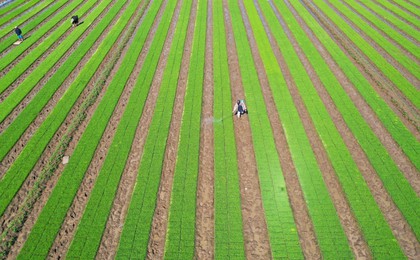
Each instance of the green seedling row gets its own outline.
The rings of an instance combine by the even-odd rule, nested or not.
[[[85,171],[77,171],[83,167],[86,171],[102,133],[122,91],[123,87],[108,89],[108,90],[98,108],[98,112],[92,117],[91,124],[95,124],[96,128],[88,128],[81,138],[80,142],[81,146],[78,146],[73,155],[76,160],[71,160],[66,167],[59,180],[48,201],[35,224],[33,229],[24,246],[19,257],[23,258],[34,257],[46,257],[48,253],[49,248],[52,243],[71,204],[81,182]],[[104,42],[104,56],[116,40],[119,34],[118,33],[107,40],[112,42],[108,47]],[[115,15],[122,6],[123,2],[115,6],[109,12]],[[87,85],[88,79],[79,81],[83,87]],[[112,15],[110,16],[108,21],[112,21]],[[116,26],[116,30],[123,30]],[[96,67],[88,67],[93,70]],[[100,62],[104,58],[101,57]]]
[[[419,224],[417,220],[420,216],[419,210],[420,208],[420,200],[412,188],[386,150],[361,116],[357,111],[357,109],[351,101],[346,93],[342,89],[337,86],[332,85],[332,78],[323,79],[327,90],[341,113],[345,121],[356,138],[369,159],[372,165],[381,179],[386,189],[410,225],[417,237],[420,237],[419,228]],[[420,144],[415,140],[413,140],[413,147]],[[325,70],[317,74],[321,75],[325,75]],[[318,63],[316,68],[321,67]],[[415,156],[415,149],[412,155]]]
[[[408,10],[408,12],[412,13],[414,15],[420,16],[420,8],[417,8],[419,7],[417,3],[417,7],[416,9],[415,7],[416,5],[410,2],[411,1],[397,0],[392,1],[399,6],[400,6],[404,9]]]
[[[420,92],[398,71],[384,58],[367,42],[359,35],[344,21],[325,3],[317,0],[312,2],[315,5],[338,27],[353,43],[361,51],[376,65],[376,67],[382,71],[384,75],[398,87],[415,106],[420,107]]]
[[[26,8],[21,6],[22,5],[32,4],[30,3],[33,1],[35,0],[28,1],[22,0],[18,0],[10,3],[0,9],[0,15],[5,15],[10,12],[12,12],[17,9],[20,8]],[[21,9],[20,10],[24,10],[22,9]],[[20,11],[22,12],[24,11]]]
[[[120,179],[125,167],[126,163],[140,118],[143,111],[143,105],[139,106],[138,104],[144,104],[148,94],[149,88],[143,88],[140,86],[150,86],[149,82],[144,82],[145,78],[141,77],[137,83],[133,91],[117,130],[102,168],[97,179],[93,190],[74,238],[66,257],[71,259],[79,257],[83,259],[93,259],[99,247],[101,240],[118,186]],[[134,40],[137,46],[135,53],[139,53],[145,41],[146,32],[149,31],[159,8],[158,4],[154,2],[148,11],[147,16],[141,26],[142,30]],[[135,5],[139,5],[138,0],[137,3],[132,2],[134,6],[128,9],[136,10]],[[110,85],[122,84],[117,79]],[[130,70],[135,64],[134,60],[129,65]],[[148,67],[143,67],[144,70],[152,70]],[[96,127],[94,124],[89,127]],[[145,73],[140,74],[145,76]]]
[[[198,2],[197,21],[191,21],[195,23],[195,29],[188,75],[188,82],[185,96],[177,159],[171,196],[171,202],[168,221],[167,236],[167,242],[165,250],[165,258],[172,259],[193,259],[195,250],[195,236],[197,180],[199,169],[198,165],[199,161],[200,131],[196,131],[200,128],[203,78],[204,74],[206,33],[207,3],[202,0]],[[192,1],[188,1],[185,11],[190,13]],[[184,29],[182,39],[186,39],[186,31]],[[177,72],[180,69],[176,67]]]
[[[333,258],[337,253],[348,258],[352,256],[347,240],[330,197],[308,139],[290,94],[287,89],[284,79],[275,59],[274,55],[261,51],[262,59],[266,65],[267,74],[275,101],[283,123],[291,152],[307,204],[310,216],[313,222],[319,245],[322,253],[325,258]],[[233,17],[233,22],[236,40],[242,73],[243,82],[251,84],[258,84],[257,78],[249,46],[245,44],[247,42],[245,30],[241,21],[239,10],[238,8],[231,8],[230,11]],[[296,69],[301,65],[296,63],[288,65],[291,70]],[[291,55],[293,51],[285,51],[285,55]],[[252,107],[264,106],[264,104],[257,104]],[[293,135],[290,135],[289,129],[294,131]],[[255,75],[252,80],[248,75]],[[258,143],[253,145],[258,148]],[[247,95],[248,98],[253,95]],[[254,127],[251,120],[251,126]]]
[[[354,23],[358,30],[362,31],[369,37],[374,41],[381,47],[393,58],[404,67],[413,75],[418,78],[420,78],[419,72],[420,70],[420,66],[414,62],[409,58],[402,53],[396,46],[391,43],[384,37],[375,29],[358,17],[353,11],[349,9],[342,3],[338,1],[330,1],[331,5],[335,6],[345,17]]]
[[[44,86],[27,106],[16,118],[0,136],[0,141],[2,145],[0,148],[0,159],[1,161],[15,144],[27,128],[51,98],[66,78],[77,65],[93,44],[103,30],[101,31],[95,30],[95,32],[85,39],[78,49],[64,63]],[[14,98],[9,96],[4,102],[0,104],[1,108],[10,111],[13,109],[7,106],[6,101],[10,98]],[[99,6],[98,12],[93,12],[93,15],[99,15],[100,13],[110,1],[106,2],[103,2],[103,7]],[[27,80],[27,86],[34,87],[36,83]],[[40,73],[40,71],[36,69],[35,73]],[[45,67],[49,67],[49,65],[44,63]],[[105,25],[100,27],[104,29]]]
[[[420,36],[417,30],[387,10],[382,8],[378,4],[368,0],[360,0],[360,4],[361,3],[372,10],[383,19],[387,21],[406,33],[410,36],[417,41],[420,41]],[[410,8],[413,9],[415,8]]]
[[[214,184],[214,205],[215,227],[214,251],[215,259],[245,259],[245,253],[243,231],[239,179],[233,121],[232,120],[232,98],[230,90],[230,84],[228,64],[228,60],[222,1],[214,1],[213,4],[213,42],[214,98]]]
[[[321,140],[344,190],[347,196],[350,205],[358,221],[367,242],[372,250],[373,255],[402,256],[402,252],[395,240],[391,230],[383,217],[347,148],[317,93],[314,88],[308,75],[298,71],[304,71],[304,67],[290,72],[296,80],[296,84],[306,105]],[[290,29],[293,32],[294,36],[317,72],[322,81],[330,85],[332,89],[342,89],[323,59],[294,18],[294,16],[282,2],[278,1],[278,8],[284,10],[282,14],[287,21]],[[269,5],[265,8],[271,29],[278,25],[275,15],[268,12]],[[274,34],[279,46],[285,47],[290,42],[283,40],[286,36],[275,31]],[[297,59],[297,55],[287,55],[287,59]]]
[[[31,21],[22,28],[21,29],[26,31],[34,28],[39,25],[39,21],[42,21],[52,15],[51,19],[42,26],[35,31],[30,34],[23,33],[25,40],[22,44],[13,48],[13,50],[5,54],[2,58],[2,63],[0,66],[0,70],[2,70],[6,67],[23,53],[35,43],[39,43],[44,44],[45,34],[52,30],[53,27],[59,23],[64,20],[67,28],[71,28],[67,20],[71,15],[75,8],[81,5],[81,3],[87,3],[80,0],[75,0],[70,3],[58,13],[55,13],[57,9],[62,6],[55,6],[50,9],[48,13],[44,13],[38,18]],[[6,38],[3,43],[0,47],[0,52],[4,51],[8,48],[15,42],[17,38],[13,37]],[[63,35],[54,31],[56,37],[60,37]],[[62,5],[63,4],[69,1],[62,1]],[[45,50],[49,48],[44,45]],[[30,55],[33,55],[32,50]],[[63,34],[66,31],[62,31]],[[55,41],[51,41],[52,44]]]
[[[117,259],[134,258],[139,258],[144,259],[147,254],[147,248],[160,180],[164,157],[166,141],[169,130],[176,89],[173,84],[177,83],[171,81],[172,73],[180,73],[175,69],[181,65],[177,62],[174,64],[176,57],[174,52],[179,51],[175,48],[171,48],[170,56],[164,72],[163,79],[160,89],[146,141],[135,186],[122,233],[117,253]],[[174,10],[176,5],[176,1],[168,1],[167,5],[163,14],[161,25],[159,28],[148,56],[144,64],[150,64],[150,71],[146,71],[143,77],[147,77],[146,85],[150,85],[164,44],[165,38],[167,34],[171,19],[175,19]],[[179,33],[183,33],[185,24],[178,25],[174,37],[174,41],[181,39]],[[179,17],[182,22],[183,17]]]
[[[388,26],[385,22],[367,10],[363,8],[357,8],[356,10],[359,15],[364,17],[372,23],[379,28],[386,34],[401,46],[407,50],[418,59],[420,59],[420,53],[418,50],[418,46],[408,39],[402,35],[393,28]],[[353,0],[344,0],[347,4],[354,8],[356,7],[351,4],[353,4]],[[362,28],[366,28],[368,27],[364,27]]]
[[[0,104],[0,121],[3,121],[10,113],[48,72],[70,49],[89,26],[87,25],[83,29],[80,27],[73,31],[66,40],[57,47],[54,51],[54,55],[50,55],[43,61],[41,66],[39,66],[10,94],[4,102]],[[23,74],[46,50],[50,46],[59,38],[60,34],[58,33],[51,35],[31,53],[31,55],[17,64],[6,74],[2,80],[2,92],[13,83],[17,77]],[[105,5],[99,5],[97,9],[91,13],[91,17],[95,17],[101,13],[106,7]],[[56,31],[64,33],[71,27],[66,24],[62,24]],[[91,42],[84,40],[84,44],[93,45],[94,42]],[[55,88],[56,90],[59,86],[58,84]],[[61,78],[65,79],[64,74]]]
[[[413,26],[412,26],[415,30],[419,28],[420,28],[420,20],[416,17],[411,14],[410,14],[403,10],[402,9],[391,2],[385,1],[378,1],[377,4],[380,8],[382,11],[382,9],[386,11],[388,12],[386,13],[393,13],[393,14],[397,19],[401,20],[401,18],[409,23],[413,24]]]
[[[49,142],[70,111],[72,107],[99,65],[116,39],[111,37],[105,41],[104,46],[105,52],[97,52],[97,56],[91,59],[89,64],[83,71],[87,72],[80,74],[77,81],[71,86],[58,103],[56,107],[43,123],[36,131],[26,145],[14,163],[0,181],[0,211],[2,214],[29,174]],[[90,48],[89,44],[82,46],[80,52],[75,52],[76,56],[68,61],[60,68],[64,69],[63,74],[69,73],[77,64],[71,65],[71,62],[75,63],[79,59],[81,59],[83,55]],[[86,40],[93,43],[102,32],[117,12],[113,13],[111,12],[106,16],[110,20],[103,20],[91,34],[92,38]],[[0,137],[6,139],[8,135],[6,130]],[[59,79],[61,74],[59,73],[54,76]],[[65,66],[69,61],[71,66]]]
[[[274,258],[303,259],[303,254],[299,243],[299,239],[290,204],[283,175],[278,156],[278,152],[275,146],[274,138],[268,116],[271,111],[267,111],[264,105],[264,99],[255,69],[253,67],[252,61],[249,57],[247,63],[244,62],[242,77],[247,98],[247,104],[255,109],[249,116],[251,124],[254,147],[257,162],[265,214],[269,231],[271,247]],[[250,21],[254,36],[257,42],[266,41],[263,27],[252,22],[259,20],[258,14],[251,1],[245,1],[244,7]],[[238,37],[237,42],[246,42],[244,27],[241,35],[245,35],[241,38]],[[251,54],[251,48],[238,44],[238,49],[246,50]],[[270,50],[270,45],[259,49],[260,53]]]
[[[14,27],[22,23],[33,16],[35,14],[41,11],[49,5],[50,5],[52,1],[45,1],[38,4],[39,1],[28,1],[28,3],[13,10],[0,19],[0,26],[2,26],[6,24],[10,21],[14,19],[15,19],[14,24],[9,27],[6,27],[2,29],[0,29],[0,35],[1,37],[13,30]],[[30,12],[25,12],[29,10],[32,9]],[[19,15],[22,14],[22,16],[18,17],[17,16]]]

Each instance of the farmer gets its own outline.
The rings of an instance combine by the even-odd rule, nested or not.
[[[16,26],[14,30],[16,34],[17,35],[19,40],[22,42],[24,40],[23,38],[21,29],[17,26]]]
[[[78,25],[79,20],[77,15],[75,15],[71,17],[72,28],[73,27],[74,27]]]
[[[233,111],[233,113],[235,116],[236,114],[239,119],[243,114],[248,113],[244,100],[237,100],[237,101],[234,106]]]

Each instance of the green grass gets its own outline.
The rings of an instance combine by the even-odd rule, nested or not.
[[[169,213],[167,233],[167,242],[165,250],[165,258],[172,259],[193,259],[195,250],[196,196],[197,180],[199,169],[198,165],[199,159],[200,131],[196,131],[200,128],[202,93],[204,71],[204,64],[206,36],[206,14],[207,10],[206,1],[198,1],[197,21],[195,21],[195,29],[188,75],[188,82],[185,95],[179,146],[171,196],[171,204]],[[187,13],[190,13],[191,2],[189,0]]]
[[[245,259],[245,253],[243,231],[239,179],[233,121],[232,120],[232,100],[230,89],[230,85],[227,50],[222,1],[213,1],[213,16],[213,42],[214,98],[214,156],[214,205],[215,227],[214,251],[215,259]]]

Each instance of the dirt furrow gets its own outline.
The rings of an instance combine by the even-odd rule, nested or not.
[[[66,149],[70,140],[76,141],[83,132],[84,126],[80,126],[85,118],[86,111],[79,110],[83,105],[93,103],[98,96],[90,92],[100,92],[106,83],[106,78],[112,68],[112,59],[112,55],[119,55],[111,52],[105,58],[103,63],[92,78],[90,82],[79,98],[66,119],[50,142],[42,155],[20,190],[5,213],[0,219],[2,232],[7,228],[7,225],[19,217],[21,207],[29,208],[33,212],[25,212],[28,218],[25,223],[20,234],[11,234],[15,236],[19,235],[18,240],[19,244],[12,249],[12,254],[17,254],[23,245],[28,233],[31,229],[46,202],[56,183],[60,175],[56,174],[52,175],[47,173],[47,176],[39,176],[45,174],[45,171],[52,171],[58,167],[59,169],[55,172],[61,172],[62,168],[59,162],[54,162],[51,156],[59,156],[60,159],[63,155],[62,153]],[[39,201],[34,201],[35,204],[21,206],[28,193],[36,191],[35,183],[39,182],[39,178],[45,178],[41,184],[40,197]],[[104,31],[104,35],[96,43],[98,46],[112,26],[110,26]],[[72,80],[68,80],[65,84],[70,85],[77,75],[72,75]],[[100,19],[106,14],[103,14],[98,18]],[[114,24],[117,21],[115,20],[110,24]],[[87,121],[89,120],[90,116],[87,116]],[[93,52],[97,48],[90,50]],[[89,55],[84,58],[89,59]]]
[[[106,36],[111,27],[108,27],[101,35],[75,68],[61,85],[31,124],[27,128],[20,138],[13,147],[0,164],[0,178],[4,174],[13,163],[37,129],[48,116],[77,76],[94,53],[102,41]],[[15,119],[19,114],[28,104],[38,92],[39,90],[43,88],[48,81],[57,71],[62,65],[77,48],[84,38],[85,39],[102,17],[106,14],[113,4],[110,4],[92,24],[92,26],[87,30],[82,38],[65,54],[34,88],[23,101],[0,125],[0,133],[6,129]],[[113,24],[117,21],[114,19]]]
[[[371,28],[373,28],[384,37],[386,38],[388,42],[389,42],[398,48],[404,55],[408,57],[415,63],[420,66],[420,60],[414,56],[414,54],[409,51],[400,43],[396,41],[392,38],[381,28],[374,23],[372,22],[363,15],[355,8],[346,2],[347,1],[340,0],[340,2],[348,8],[361,19],[367,23]]]
[[[384,5],[379,1],[375,0],[372,0],[378,7],[395,16],[398,20],[402,21],[417,31],[420,32],[420,28],[418,27],[414,24],[399,14],[390,9]]]
[[[303,4],[330,36],[337,44],[344,53],[346,53],[349,58],[353,63],[371,84],[379,94],[381,94],[394,111],[398,111],[397,113],[410,131],[419,139],[420,128],[419,121],[420,116],[419,111],[396,86],[385,77],[379,69],[371,63],[368,57],[359,50],[330,20],[315,6],[311,2],[304,0]]]
[[[68,50],[64,56],[54,64],[54,65],[49,71],[27,95],[20,103],[20,105],[15,108],[8,117],[14,119],[14,116],[21,111],[32,98],[37,94],[40,89],[50,78],[54,74],[58,68],[67,57],[77,49],[81,43],[93,29],[100,20],[96,19],[90,26]],[[0,94],[0,102],[4,100],[24,82],[28,76],[30,76],[37,67],[44,62],[46,58],[50,56],[61,43],[66,40],[71,33],[73,29],[69,24],[69,29],[62,35],[49,47],[45,51],[42,55],[25,70],[22,74],[18,76],[14,82],[10,84],[6,90]],[[0,72],[0,78],[9,73],[11,69],[25,59],[26,55],[30,55],[30,52],[34,50],[38,45],[34,43],[31,47],[4,69]],[[100,1],[98,1],[87,11],[85,15],[88,15],[99,5]],[[4,125],[6,120],[11,121],[10,119],[5,119],[0,126],[0,132],[5,127]],[[62,24],[57,24],[49,33],[53,33],[56,28]],[[41,45],[42,40],[37,42]]]
[[[314,85],[318,93],[326,107],[333,121],[344,141],[363,176],[367,183],[369,188],[386,219],[390,225],[394,234],[408,257],[418,257],[420,253],[420,246],[414,234],[404,217],[393,202],[392,199],[385,189],[380,179],[370,163],[366,155],[358,142],[344,121],[341,115],[335,106],[333,101],[328,93],[320,82]],[[349,96],[354,97],[357,107],[362,106],[368,106],[365,104],[362,105],[363,101],[361,97],[357,94],[352,85],[344,73],[334,61],[329,53],[324,49],[319,41],[310,30],[308,26],[303,21],[294,8],[288,3],[289,8],[294,14],[301,26],[314,43],[320,53],[344,88],[349,94]],[[376,121],[371,114],[366,119],[369,120]],[[303,62],[308,64],[308,61]],[[417,187],[420,185],[417,183]]]
[[[267,227],[263,208],[257,167],[253,144],[251,129],[249,121],[246,117],[235,120],[234,125],[236,146],[237,148],[238,168],[240,176],[241,206],[243,221],[243,229],[244,235],[246,256],[250,259],[270,259],[272,258]],[[227,44],[229,73],[231,82],[231,89],[233,98],[232,103],[234,105],[235,100],[245,96],[239,64],[239,60],[233,33],[232,21],[227,0],[223,0],[224,16]]]
[[[29,37],[40,28],[58,14],[72,2],[73,1],[68,1],[51,14],[45,19],[43,20],[32,29],[24,32],[24,34],[27,38]],[[58,23],[48,31],[49,32],[42,36],[45,38],[47,37],[55,31],[55,29],[63,23],[69,21],[66,19],[62,19],[62,22]],[[41,43],[42,43],[42,39],[35,43],[29,48],[23,53],[19,57],[19,59],[29,54],[31,54],[30,53],[29,49],[31,49],[35,48],[34,45],[37,46]],[[16,47],[12,45],[0,53],[0,58],[2,58],[8,53]],[[10,35],[6,35],[2,37],[0,37],[0,41],[4,41],[5,39],[10,37]],[[24,23],[30,22],[32,20],[36,19],[37,15],[33,15],[27,22]],[[80,3],[73,11],[75,11],[80,8],[80,6],[84,3]],[[1,77],[5,76],[4,75],[3,70],[0,76]],[[22,28],[23,28],[24,25],[18,25]],[[18,60],[17,58],[15,61]]]
[[[160,185],[159,188],[157,202],[153,219],[148,247],[147,259],[163,259],[164,255],[166,236],[170,205],[174,171],[175,171],[180,134],[181,123],[184,105],[184,101],[188,78],[188,74],[192,49],[192,44],[194,36],[194,31],[197,12],[197,0],[194,0],[192,5],[185,43],[181,67],[180,76],[178,80],[177,89],[171,122],[168,138],[166,144],[166,148],[163,165]]]
[[[89,166],[74,200],[64,220],[60,231],[57,236],[53,245],[50,250],[49,257],[56,259],[64,257],[76,232],[76,228],[82,217],[87,203],[89,199],[97,178],[102,167],[115,134],[116,130],[124,112],[131,94],[133,86],[126,86],[111,117]],[[133,33],[140,28],[141,23],[138,23],[143,14],[141,5],[131,22],[125,28],[124,40],[119,43],[115,44],[113,48],[117,50],[115,54],[118,55],[118,62],[109,77],[111,81],[122,64],[122,60],[128,52],[129,44],[133,39]],[[123,15],[129,3],[128,1],[125,7],[121,11],[121,15]],[[66,151],[67,156],[72,154],[68,151]],[[146,4],[143,0],[142,5]]]
[[[140,164],[144,146],[148,133],[159,92],[160,87],[167,61],[176,26],[179,16],[180,9],[183,1],[178,1],[166,39],[155,73],[143,111],[139,122],[131,149],[118,189],[107,223],[97,256],[97,259],[110,259],[115,257],[118,247],[120,237],[136,180]],[[129,82],[133,85],[136,84],[137,76],[141,72],[142,66],[154,37],[159,24],[166,7],[167,1],[162,4],[148,37],[135,69]]]
[[[331,1],[326,1],[325,3],[339,16],[360,36],[367,42],[384,58],[395,68],[399,71],[399,73],[409,80],[414,86],[420,86],[420,81],[417,77],[419,75],[414,75],[410,72],[384,49],[374,40],[371,38],[361,29],[355,24],[344,14],[331,3]]]
[[[391,22],[386,19],[386,17],[381,16],[369,7],[367,6],[359,0],[356,0],[357,3],[375,16],[380,19],[389,26],[398,32],[406,38],[418,46],[420,46],[420,42],[418,41],[410,35],[408,34],[404,31],[396,26]]]
[[[204,82],[203,89],[203,98],[201,116],[202,114],[202,121],[200,135],[200,148],[197,198],[196,223],[195,254],[195,259],[214,259],[214,238],[215,234],[214,211],[214,133],[213,124],[206,123],[206,119],[213,118],[214,89],[213,80],[213,6],[212,1],[208,1],[207,18],[206,43]]]

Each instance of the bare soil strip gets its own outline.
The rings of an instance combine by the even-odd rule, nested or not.
[[[347,126],[328,93],[320,82],[314,85],[343,139],[358,167],[367,183],[369,188],[386,219],[390,225],[393,232],[408,258],[420,256],[420,245],[410,227],[401,213],[393,202],[392,199],[385,189],[382,183],[356,139]],[[314,35],[289,3],[289,9],[292,10],[301,26],[307,33],[323,57],[342,85],[349,94],[349,96],[353,96],[354,92],[354,88],[339,67],[333,60],[329,53],[325,51],[318,39]],[[368,121],[375,121],[373,116],[365,118]],[[362,98],[359,97],[356,102],[358,108]],[[301,57],[304,59],[304,64],[308,63],[305,57]]]
[[[349,205],[344,192],[341,187],[340,183],[331,162],[308,112],[291,74],[285,62],[283,57],[280,57],[276,54],[278,62],[284,67],[283,72],[287,76],[288,87],[294,101],[296,107],[301,118],[307,135],[316,158],[335,208],[354,254],[358,258],[372,258],[368,245],[365,240]],[[276,15],[290,42],[293,44],[294,48],[312,81],[316,88],[323,86],[314,69],[309,62],[293,35],[291,31],[281,16],[279,10],[271,3]],[[273,49],[280,50],[280,48],[274,40],[273,42],[273,37],[269,37]],[[269,32],[269,27],[266,27],[266,32]]]
[[[318,20],[320,24],[325,30],[336,42],[343,52],[347,54],[349,58],[353,63],[377,91],[394,111],[398,111],[397,113],[410,131],[420,140],[419,134],[420,132],[419,120],[420,116],[419,111],[396,86],[385,77],[376,66],[372,64],[368,57],[358,50],[350,40],[340,32],[338,28],[327,18],[310,2],[304,0],[303,3],[309,11],[314,14],[314,18]]]
[[[201,114],[202,120],[200,138],[200,159],[198,179],[197,206],[196,219],[195,258],[200,259],[214,259],[214,238],[215,234],[214,211],[214,133],[213,124],[208,124],[204,122],[205,119],[213,117],[213,106],[214,100],[213,87],[213,6],[212,1],[208,1],[207,20],[205,65],[204,70],[203,101]]]
[[[418,46],[420,45],[420,42],[418,41],[410,35],[405,32],[383,17],[367,6],[359,0],[356,0],[357,4],[358,4],[374,15],[378,18],[380,19],[389,26],[398,32],[406,38]]]
[[[132,91],[133,86],[127,86],[124,90],[112,115],[98,147],[87,170],[83,181],[69,210],[53,245],[50,250],[49,257],[56,258],[60,258],[65,257],[66,253],[75,234],[77,225],[78,225],[83,215],[87,203],[89,199],[97,178],[102,167],[119,123],[125,110],[130,95]],[[124,30],[129,33],[125,35],[125,42],[121,42],[121,46],[125,46],[123,51],[119,57],[119,61],[112,73],[116,73],[120,67],[122,60],[127,53],[129,46],[128,42],[133,40],[133,32],[141,26],[141,23],[138,23],[143,13],[136,13],[130,24],[128,24]],[[128,1],[121,12],[122,16],[129,3]],[[119,49],[118,45],[114,45],[113,49]],[[138,7],[137,10],[140,11],[142,7]],[[142,5],[146,4],[143,0]],[[67,152],[68,155],[72,154]]]
[[[106,36],[111,27],[108,27],[101,35],[84,57],[62,84],[35,119],[28,127],[0,164],[0,179],[19,155],[31,137],[42,123],[46,119],[62,96],[77,76]],[[106,14],[113,4],[111,3],[92,24],[92,25],[77,42],[55,65],[37,84],[24,100],[16,108],[0,125],[0,132],[4,131],[9,126],[40,90],[57,71],[62,65],[77,48],[79,45],[95,27],[102,17]],[[113,21],[113,25],[116,21],[116,20]]]
[[[267,227],[261,198],[261,194],[257,167],[253,145],[251,129],[249,122],[246,117],[234,121],[236,146],[237,148],[238,168],[240,175],[240,184],[244,235],[246,255],[248,259],[270,259],[272,258]],[[232,97],[244,97],[244,93],[235,41],[233,33],[233,29],[227,0],[223,0],[227,44],[229,72],[231,79],[231,85]],[[233,105],[235,98],[232,99]]]
[[[89,114],[81,126],[75,126],[73,122],[79,111],[80,106],[89,96],[94,87],[98,86],[94,89],[101,91],[107,82],[103,71],[112,69],[108,63],[114,56],[119,54],[110,52],[104,60],[104,61],[83,92],[63,124],[50,142],[43,154],[18,193],[0,220],[2,224],[1,228],[2,232],[13,219],[17,217],[16,215],[27,195],[33,188],[34,183],[38,180],[40,173],[48,167],[57,167],[48,164],[49,159],[59,148],[60,143],[66,138],[66,134],[73,138],[73,144],[77,142],[84,130],[87,122],[91,119]],[[20,250],[27,236],[41,211],[60,176],[59,174],[54,174],[50,180],[46,180],[45,189],[38,202],[34,205],[32,210],[19,236],[18,241],[20,244],[12,248],[12,254],[17,254]],[[100,44],[112,26],[116,21],[115,19],[96,43],[96,47]],[[77,76],[78,73],[75,73],[63,84],[70,85]],[[77,130],[73,133],[68,133],[69,127],[74,126]],[[58,173],[62,171],[62,165],[56,165],[60,168],[55,172]],[[100,19],[106,14],[104,13],[98,18]],[[84,58],[89,59],[91,55],[88,55]],[[92,48],[92,54],[97,48]],[[72,143],[69,149],[72,152]],[[101,100],[100,96],[97,100]]]
[[[415,86],[420,86],[420,81],[417,77],[419,75],[414,75],[410,72],[384,49],[374,40],[371,38],[362,30],[356,25],[346,16],[329,1],[326,1],[327,5],[349,25],[366,41],[383,57],[395,68],[406,78]]]
[[[375,29],[378,32],[384,37],[386,38],[388,42],[392,43],[395,46],[415,63],[420,66],[420,60],[418,59],[402,45],[389,36],[383,29],[379,27],[364,16],[356,9],[345,1],[341,0],[339,1],[348,8],[354,13],[361,19],[367,23],[368,23],[370,27]]]
[[[163,259],[164,257],[165,245],[169,213],[174,173],[177,159],[179,140],[179,136],[184,105],[184,100],[186,91],[192,46],[197,10],[197,0],[194,0],[192,5],[185,43],[181,67],[180,76],[178,80],[177,89],[171,122],[169,133],[166,144],[166,148],[161,176],[161,180],[159,188],[157,201],[150,234],[147,257],[149,259]]]

